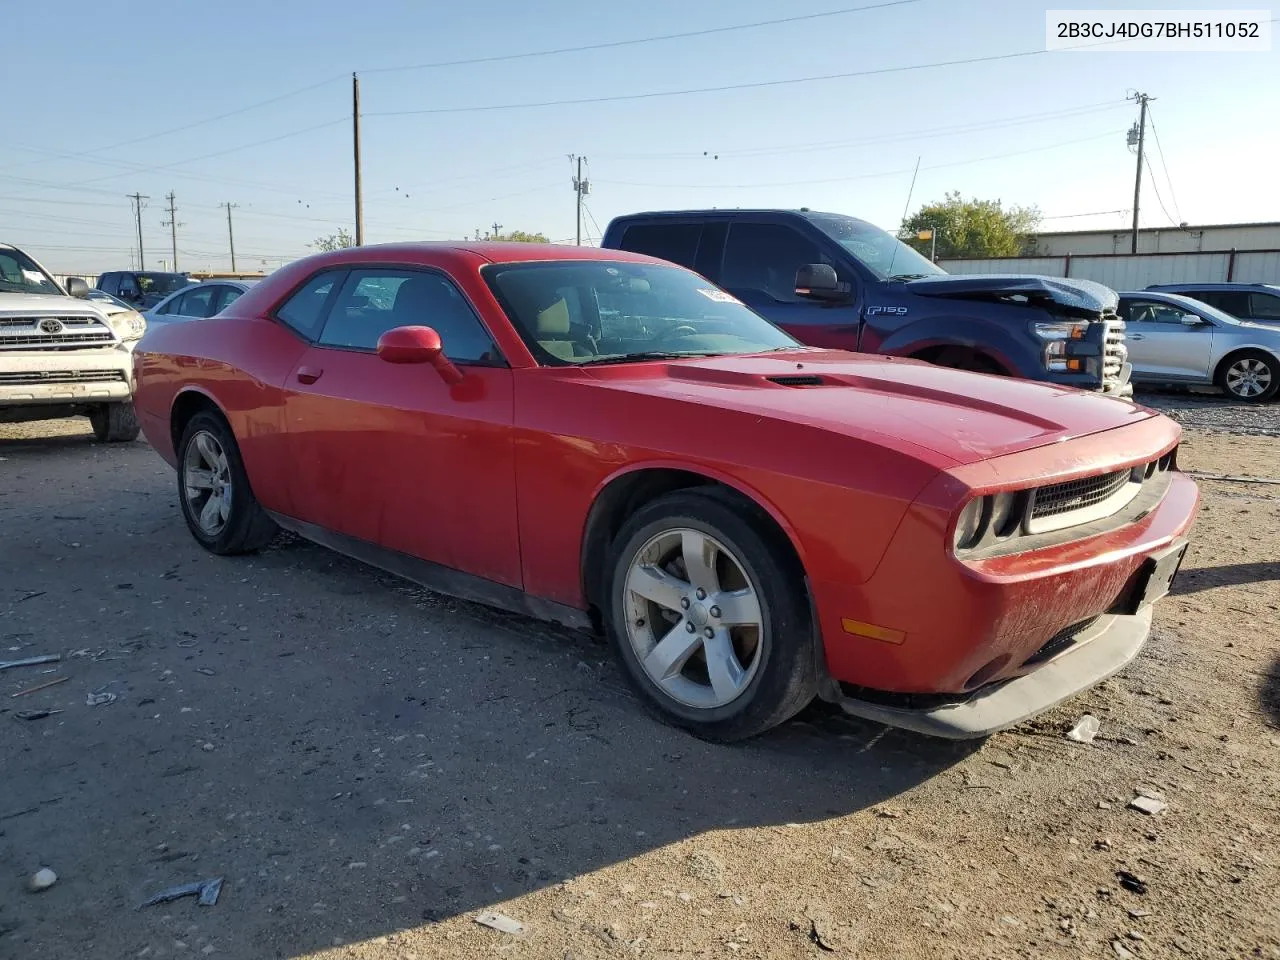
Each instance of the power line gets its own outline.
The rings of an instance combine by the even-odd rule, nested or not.
[[[672,40],[706,36],[770,26],[774,26],[841,16],[854,13],[908,5],[921,0],[890,0],[880,3],[776,19],[639,38],[602,42],[530,52],[424,63],[413,65],[374,68],[360,71],[367,74],[410,71],[469,65],[485,64],[631,46]]]
[[[1169,212],[1165,206],[1157,184],[1155,175],[1150,163],[1149,156],[1144,156],[1143,161],[1146,168],[1150,176],[1152,189],[1156,196],[1159,205],[1162,211],[1173,226],[1178,226],[1179,222]]]
[[[1152,111],[1148,105],[1148,118],[1156,144],[1158,155],[1166,178],[1175,212],[1178,216],[1177,223],[1181,223],[1182,219],[1180,214],[1172,181],[1167,166],[1154,120]],[[1154,173],[1152,173],[1153,185],[1154,187]]]

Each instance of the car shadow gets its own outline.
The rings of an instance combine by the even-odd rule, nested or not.
[[[734,831],[828,821],[890,802],[969,756],[980,744],[932,740],[855,720],[820,704],[758,739],[731,746],[707,743],[653,719],[625,684],[606,645],[592,637],[436,595],[288,536],[258,557],[230,560],[203,555],[176,520],[148,547],[165,567],[166,605],[185,612],[144,640],[149,669],[114,687],[123,703],[66,713],[55,737],[34,739],[15,755],[14,782],[51,794],[50,771],[75,769],[59,779],[57,804],[5,822],[13,848],[37,850],[50,862],[77,863],[76,889],[94,891],[79,935],[61,920],[25,921],[9,935],[30,950],[52,938],[65,948],[128,915],[128,943],[169,942],[174,921],[205,923],[222,956],[292,957],[383,936],[484,908],[676,844],[735,843]],[[132,912],[141,899],[160,888],[212,876],[227,878],[215,913],[183,903]],[[704,896],[750,886],[730,865]],[[682,890],[698,882],[676,866],[668,885]]]
[[[1280,657],[1271,664],[1269,671],[1264,678],[1259,691],[1259,702],[1263,712],[1274,729],[1280,732]]]
[[[1233,586],[1280,580],[1280,562],[1270,561],[1215,566],[1181,570],[1170,590],[1171,595],[1186,595],[1220,587]]]

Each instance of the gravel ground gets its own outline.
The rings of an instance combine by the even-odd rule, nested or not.
[[[654,721],[628,693],[604,646],[586,637],[438,597],[302,542],[282,540],[257,558],[218,559],[199,551],[180,522],[172,473],[145,445],[95,446],[82,421],[0,429],[0,659],[59,652],[62,663],[0,672],[0,958],[260,958],[667,957],[1260,957],[1280,959],[1280,563],[1280,487],[1204,480],[1205,505],[1176,593],[1160,604],[1153,641],[1128,671],[1038,720],[975,745],[936,742],[849,719],[817,706],[775,732],[737,748],[707,745]],[[1188,424],[1183,468],[1228,476],[1280,474],[1280,409],[1162,395],[1155,401]],[[137,910],[146,897],[170,885],[224,876],[216,906],[186,900]],[[1086,710],[1102,722],[1091,746],[1062,735]],[[26,878],[45,865],[59,874],[52,889],[28,894]],[[1162,796],[1166,810],[1149,816],[1127,806],[1140,792]],[[520,922],[514,935],[475,922],[487,910]]]

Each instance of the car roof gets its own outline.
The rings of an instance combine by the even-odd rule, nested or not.
[[[1261,282],[1236,282],[1215,281],[1211,282],[1184,282],[1149,285],[1148,290],[1167,290],[1172,291],[1190,289],[1232,291],[1252,289],[1261,287],[1280,291],[1280,285]]]
[[[376,262],[381,256],[412,261],[424,256],[445,253],[467,253],[493,263],[508,263],[537,261],[582,260],[621,261],[652,264],[659,262],[653,257],[613,249],[562,244],[496,241],[424,241],[364,245],[307,257],[308,261],[331,266],[345,263]]]
[[[618,221],[653,218],[682,218],[709,217],[777,215],[791,215],[799,217],[822,216],[847,216],[847,215],[805,208],[713,208],[705,209],[669,210],[640,212],[616,216],[613,220]]]

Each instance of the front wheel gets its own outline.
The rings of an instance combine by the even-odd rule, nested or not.
[[[1247,402],[1265,402],[1275,396],[1280,387],[1280,366],[1274,356],[1259,350],[1248,350],[1232,356],[1223,365],[1218,374],[1218,385],[1231,398]]]
[[[759,518],[747,518],[745,509],[721,496],[694,491],[669,494],[641,508],[623,527],[615,541],[607,618],[610,636],[629,680],[663,718],[706,739],[729,742],[752,737],[792,717],[815,697],[818,683],[814,633],[800,571]]]
[[[140,426],[131,402],[126,401],[101,405],[90,411],[89,418],[95,437],[98,441],[107,443],[124,442],[131,442],[137,439],[140,433]]]
[[[224,420],[213,413],[202,412],[191,418],[184,431],[179,447],[178,488],[183,515],[192,534],[201,545],[215,554],[226,555],[252,552],[267,546],[278,528],[257,502],[251,489],[233,433]]]

